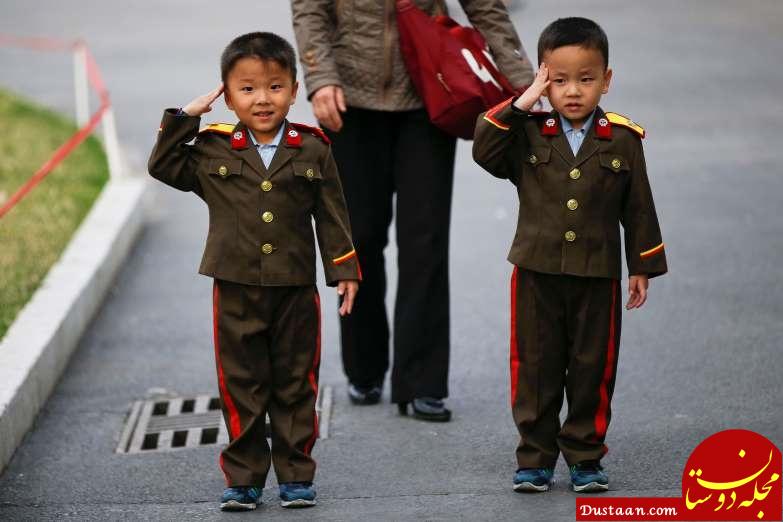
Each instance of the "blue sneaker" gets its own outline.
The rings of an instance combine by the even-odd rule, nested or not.
[[[608,477],[598,461],[584,461],[570,467],[570,473],[572,485],[572,489],[576,492],[603,492],[609,490],[608,481]]]
[[[279,494],[281,501],[281,506],[285,508],[293,508],[310,507],[316,505],[316,491],[312,482],[290,482],[279,484]]]
[[[230,487],[225,489],[222,495],[220,503],[220,509],[226,511],[235,511],[252,510],[256,509],[257,505],[261,503],[262,488],[247,486],[239,486],[235,487]]]
[[[553,476],[554,472],[553,468],[521,468],[516,473],[513,482],[513,490],[519,492],[543,492],[549,490],[554,481]]]

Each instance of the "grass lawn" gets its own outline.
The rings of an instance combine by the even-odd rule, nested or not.
[[[15,317],[36,290],[52,265],[56,262],[108,179],[108,164],[100,142],[91,136],[78,147],[35,188],[0,220],[0,339],[4,336]],[[13,194],[76,130],[74,122],[56,113],[40,107],[0,89],[0,119],[3,129],[0,139],[0,203],[7,201]]]

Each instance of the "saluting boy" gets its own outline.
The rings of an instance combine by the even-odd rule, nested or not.
[[[479,117],[473,149],[474,160],[495,177],[510,179],[516,186],[520,203],[517,230],[508,260],[515,265],[511,281],[511,395],[513,416],[521,437],[516,451],[518,467],[512,486],[518,491],[547,491],[551,486],[555,464],[561,451],[569,467],[574,491],[607,491],[609,481],[599,462],[607,450],[604,441],[610,418],[620,339],[620,223],[624,230],[630,294],[626,309],[640,308],[647,299],[648,279],[667,272],[664,248],[646,170],[641,140],[645,130],[622,115],[604,112],[598,105],[602,94],[608,93],[612,72],[608,65],[608,42],[604,31],[593,21],[582,18],[563,18],[551,23],[541,34],[538,45],[539,69],[534,83],[525,93],[492,109]],[[530,112],[542,94],[549,98],[553,112]],[[561,427],[559,416],[565,391],[568,402],[567,418]]]
[[[310,454],[319,430],[315,411],[320,355],[320,302],[315,280],[314,221],[328,286],[335,286],[342,299],[340,315],[350,314],[361,276],[352,242],[343,193],[328,140],[320,130],[285,120],[297,92],[295,57],[291,44],[275,34],[255,32],[237,37],[225,48],[221,60],[222,85],[180,109],[166,109],[149,163],[150,175],[175,188],[196,193],[208,205],[210,225],[200,273],[214,278],[213,297],[215,355],[221,404],[230,439],[219,460],[228,485],[219,504],[223,510],[253,509],[258,505],[272,460],[277,474],[281,504],[285,507],[314,506],[316,493],[313,483],[316,464]],[[199,131],[200,117],[221,94],[240,122],[234,125],[216,124]],[[268,411],[271,422],[272,453],[266,440],[265,418]]]

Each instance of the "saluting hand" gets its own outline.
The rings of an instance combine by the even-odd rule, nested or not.
[[[649,280],[647,275],[633,275],[629,277],[629,292],[630,296],[625,309],[630,310],[634,308],[639,308],[646,302],[648,285],[649,285]]]
[[[514,105],[521,110],[528,111],[538,102],[542,95],[546,97],[546,89],[549,85],[550,81],[548,78],[548,68],[545,63],[541,63],[538,70],[534,81],[522,95],[515,101]]]
[[[338,295],[343,298],[339,311],[340,316],[344,316],[351,313],[355,297],[358,291],[358,281],[354,280],[342,280],[338,282],[337,291]]]
[[[182,110],[190,116],[199,116],[212,110],[211,106],[214,102],[224,91],[224,86],[221,81],[217,88],[204,95],[198,97],[186,105]]]
[[[340,112],[346,112],[347,108],[345,102],[344,93],[341,87],[333,85],[328,85],[318,89],[313,95],[311,100],[315,117],[323,126],[332,131],[337,132],[341,130],[343,124]]]

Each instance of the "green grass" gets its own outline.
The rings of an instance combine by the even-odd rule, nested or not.
[[[91,136],[80,145],[4,217],[0,218],[0,340],[4,336],[17,314],[34,293],[52,265],[56,262],[108,179],[108,164],[100,142]],[[76,130],[75,124],[61,115],[40,107],[0,89],[0,120],[3,124],[0,139],[0,202],[6,202],[19,187],[37,171],[58,147],[66,141]]]

